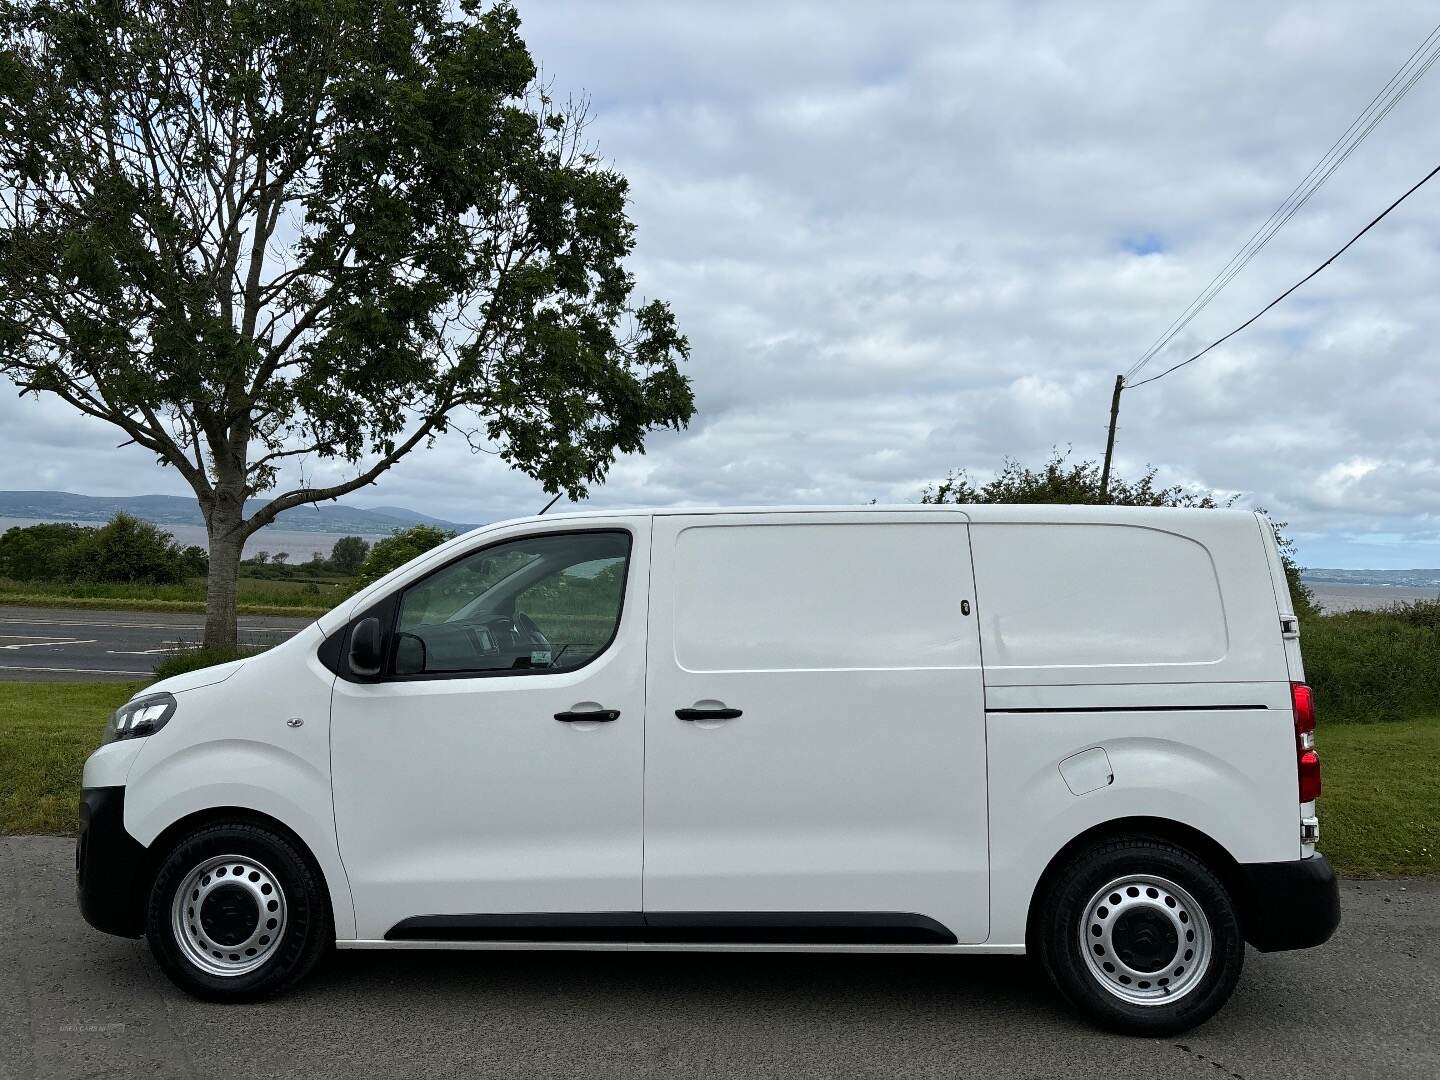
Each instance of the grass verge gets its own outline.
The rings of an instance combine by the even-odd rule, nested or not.
[[[99,743],[108,714],[130,697],[141,684],[0,682],[0,833],[73,833],[77,825],[78,803],[83,762]]]
[[[1332,725],[1322,719],[1316,736],[1322,762],[1323,791],[1319,804],[1322,849],[1341,872],[1351,876],[1426,875],[1440,873],[1440,817],[1433,808],[1440,770],[1440,714],[1419,719],[1377,724]]]
[[[0,603],[29,606],[195,613],[204,612],[206,587],[203,578],[180,584],[161,585],[151,584],[27,582],[0,579]],[[317,617],[354,592],[354,582],[346,580],[304,581],[275,580],[241,577],[237,584],[238,611],[247,615]]]
[[[1433,812],[1434,792],[1440,779],[1440,716],[1384,724],[1322,725],[1318,740],[1324,766],[1324,792],[1320,804],[1323,849],[1341,873],[1351,876],[1425,875],[1440,872],[1440,817]],[[70,833],[75,829],[82,764],[101,738],[105,716],[134,693],[139,684],[88,684],[0,682],[0,833]]]
[[[0,605],[150,612],[205,613],[205,601],[170,600],[135,597],[83,597],[43,594],[31,594],[0,592]],[[240,602],[237,606],[237,614],[242,615],[279,617],[301,617],[316,618],[330,610],[332,605],[275,605]]]

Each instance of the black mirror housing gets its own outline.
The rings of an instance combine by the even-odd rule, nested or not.
[[[358,621],[352,629],[350,637],[348,662],[351,672],[357,676],[372,677],[380,674],[383,662],[383,637],[379,618],[369,617]]]

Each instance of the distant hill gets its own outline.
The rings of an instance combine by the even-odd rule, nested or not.
[[[85,523],[106,521],[120,511],[162,526],[203,526],[204,520],[196,500],[182,496],[148,495],[123,497],[83,495],[57,491],[0,491],[0,517]],[[360,508],[334,503],[299,507],[280,513],[274,526],[288,530],[338,535],[384,536],[394,531],[423,523],[458,532],[469,531],[474,525],[454,523],[399,507]],[[251,513],[263,506],[263,500],[249,500],[245,513]]]
[[[450,530],[458,529],[467,531],[477,526],[471,525],[459,525],[425,514],[402,507],[388,506],[364,507],[365,512],[387,516],[411,525],[422,524]]]

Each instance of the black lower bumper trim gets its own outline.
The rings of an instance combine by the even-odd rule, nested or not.
[[[1267,952],[1308,948],[1322,944],[1332,936],[1341,921],[1338,883],[1330,864],[1321,854],[1309,858],[1275,863],[1241,864],[1246,894],[1244,898],[1246,940],[1259,951]]]
[[[387,932],[386,940],[577,942],[620,942],[682,944],[716,944],[721,943],[803,945],[828,944],[950,945],[957,939],[944,925],[926,916],[906,913],[854,912],[688,912],[666,913],[606,912],[438,915],[418,916],[403,920]]]
[[[144,921],[144,872],[146,849],[126,832],[123,824],[125,787],[88,788],[83,792],[80,810],[80,829],[76,845],[76,879],[78,903],[83,916],[93,927],[106,933],[132,938],[142,936]]]

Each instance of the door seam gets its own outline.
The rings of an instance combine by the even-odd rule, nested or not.
[[[649,516],[648,541],[648,551],[645,587],[645,613],[641,697],[642,751],[641,774],[641,847],[640,912],[645,912],[645,872],[648,831],[648,723],[649,719],[648,700],[648,673],[651,638],[652,589],[655,554],[654,542],[656,522],[654,514]]]

